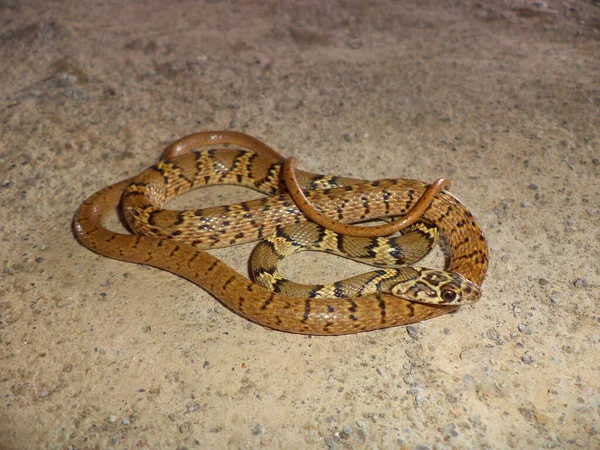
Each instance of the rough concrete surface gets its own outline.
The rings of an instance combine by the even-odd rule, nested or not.
[[[393,2],[346,0],[337,2],[147,1],[4,1],[0,1],[0,261],[0,449],[174,448],[333,448],[338,449],[599,448],[600,386],[600,6],[597,1],[419,1]],[[400,177],[432,180],[445,175],[453,181],[453,191],[472,211],[488,235],[491,263],[481,303],[418,325],[342,337],[307,337],[268,330],[234,314],[198,287],[167,272],[99,257],[78,244],[71,231],[72,215],[83,200],[102,187],[135,174],[154,163],[168,143],[193,131],[235,129],[258,137],[309,171],[374,179]],[[307,253],[287,262],[294,279],[330,281],[364,269],[360,265],[333,257]],[[258,196],[238,188],[208,188],[176,201],[177,205],[216,205]],[[213,252],[244,274],[251,244]]]

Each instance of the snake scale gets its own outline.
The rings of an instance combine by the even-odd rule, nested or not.
[[[440,271],[415,275],[412,283],[420,288],[404,292],[403,298],[387,293],[377,293],[355,298],[336,297],[322,299],[287,295],[269,290],[243,276],[204,250],[249,242],[267,237],[289,225],[304,223],[306,219],[285,191],[280,174],[284,159],[276,152],[252,137],[236,132],[204,132],[180,139],[166,149],[160,162],[138,176],[104,188],[83,202],[74,217],[74,233],[82,245],[99,254],[115,259],[153,266],[181,276],[201,286],[234,312],[267,327],[288,332],[317,335],[342,335],[413,323],[454,311],[459,303],[450,298],[449,305],[434,305],[421,302],[423,293],[434,289],[440,295],[440,285],[449,286],[463,302],[477,301],[481,294],[479,287],[484,280],[488,265],[487,243],[480,227],[470,212],[454,197],[446,191],[439,192],[421,218],[435,225],[449,246],[450,262],[446,270],[453,279],[439,278]],[[429,186],[425,183],[413,180],[393,179],[370,182],[298,172],[298,179],[307,198],[322,213],[344,223],[353,223],[381,217],[400,216],[407,213]],[[174,211],[161,209],[164,202],[191,189],[210,184],[238,184],[270,194],[265,198],[202,210]],[[105,215],[119,207],[135,235],[112,232],[102,225]]]

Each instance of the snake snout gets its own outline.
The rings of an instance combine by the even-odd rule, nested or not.
[[[480,287],[476,284],[462,276],[460,276],[461,280],[460,279],[461,302],[462,304],[475,303],[480,299],[482,291]]]

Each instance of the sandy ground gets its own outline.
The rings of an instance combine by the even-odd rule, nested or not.
[[[600,6],[597,1],[497,2],[305,2],[143,1],[0,1],[0,218],[0,445],[1,449],[170,448],[404,448],[408,449],[487,448],[600,448],[600,194]],[[155,162],[166,144],[191,132],[217,129],[239,130],[256,136],[286,155],[299,157],[301,167],[314,172],[370,178],[402,177],[432,180],[445,175],[453,180],[453,192],[471,209],[486,231],[492,253],[482,301],[455,314],[415,325],[344,337],[314,338],[270,331],[233,314],[197,286],[164,271],[102,258],[81,247],[72,236],[71,221],[77,206],[97,189],[135,174]],[[357,264],[310,253],[289,261],[288,270],[301,280],[329,280],[362,270]],[[180,200],[197,206],[220,204],[256,196],[240,189],[211,188]],[[244,274],[250,245],[214,252]]]

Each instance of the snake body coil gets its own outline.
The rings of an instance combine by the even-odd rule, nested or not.
[[[332,298],[322,299],[289,296],[268,290],[251,281],[201,249],[221,247],[261,239],[290,224],[302,223],[305,219],[288,195],[283,194],[279,175],[283,158],[261,142],[239,132],[197,133],[179,140],[167,149],[160,163],[135,178],[112,185],[93,195],[82,204],[74,218],[74,231],[79,241],[88,248],[102,255],[120,260],[149,265],[175,273],[203,287],[232,310],[253,321],[277,330],[316,335],[341,335],[412,323],[454,311],[456,306],[427,305],[407,292],[404,297],[418,301],[413,302],[388,294],[378,293],[358,298]],[[303,173],[298,175],[309,199],[322,213],[346,223],[405,214],[413,203],[425,192],[427,185],[418,181],[397,179],[365,183],[360,180],[320,176]],[[487,245],[481,229],[469,211],[449,193],[444,191],[436,196],[421,218],[436,225],[450,247],[450,263],[447,270],[466,282],[457,289],[466,301],[477,301],[487,269]],[[161,210],[162,203],[188,190],[207,184],[240,184],[273,194],[266,198],[198,211],[177,211]],[[121,197],[124,214],[136,235],[115,233],[102,226],[103,217],[120,205]],[[423,278],[430,289],[448,281],[425,275]],[[217,145],[242,146],[245,150],[216,150]],[[192,152],[207,146],[215,147],[207,151]]]

